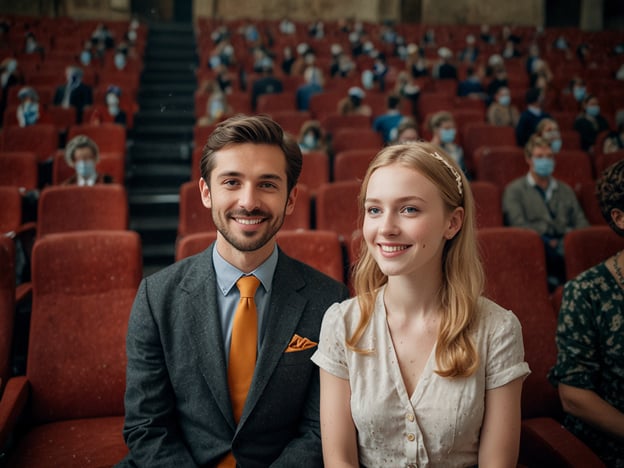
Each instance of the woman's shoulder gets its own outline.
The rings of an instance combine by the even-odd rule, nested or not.
[[[516,315],[510,310],[485,297],[480,297],[477,304],[477,321],[480,329],[486,328],[494,330],[496,329],[519,326],[520,323]]]

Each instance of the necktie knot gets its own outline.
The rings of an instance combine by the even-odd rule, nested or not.
[[[250,276],[243,276],[238,280],[236,284],[239,290],[241,298],[253,298],[258,287],[260,283],[259,279],[252,275]]]

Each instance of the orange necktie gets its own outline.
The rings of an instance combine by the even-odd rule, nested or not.
[[[237,282],[237,286],[240,292],[240,302],[235,312],[232,330],[228,370],[228,382],[234,417],[236,422],[240,420],[249,388],[252,380],[256,361],[258,336],[257,313],[254,297],[256,290],[260,283],[256,276],[243,276]]]

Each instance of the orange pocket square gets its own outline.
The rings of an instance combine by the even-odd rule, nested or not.
[[[285,351],[286,353],[293,352],[303,351],[311,348],[317,345],[317,343],[312,341],[307,338],[302,337],[296,334],[292,338],[286,350]]]

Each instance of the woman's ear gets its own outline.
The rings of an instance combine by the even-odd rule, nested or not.
[[[613,208],[615,209],[612,209],[610,214],[612,219],[614,223],[619,229],[624,230],[624,211],[621,210],[617,208]]]
[[[449,217],[448,224],[447,228],[445,232],[444,237],[449,240],[455,237],[463,225],[464,213],[464,207],[456,207],[453,211]]]

